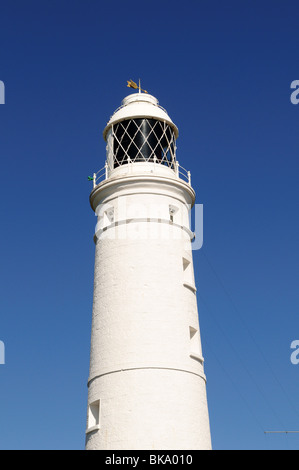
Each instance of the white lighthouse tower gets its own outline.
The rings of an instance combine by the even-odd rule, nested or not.
[[[86,437],[86,449],[115,450],[150,449],[211,449],[211,442],[204,370],[199,327],[191,243],[194,236],[190,229],[189,214],[195,200],[195,193],[191,186],[190,173],[183,170],[176,161],[176,143],[178,129],[154,96],[139,91],[126,97],[110,119],[104,131],[107,153],[106,166],[94,176],[94,187],[90,196],[91,207],[96,213],[94,290]]]

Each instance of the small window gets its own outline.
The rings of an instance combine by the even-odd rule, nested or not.
[[[169,205],[169,213],[170,221],[173,222],[174,222],[174,216],[178,211],[178,207],[177,207],[173,205]]]
[[[200,341],[199,330],[193,327],[189,326],[190,346],[190,358],[195,359],[201,363],[203,363],[203,359],[201,355]]]
[[[97,400],[89,405],[88,416],[88,429],[93,428],[96,426],[99,426],[100,422],[100,400]]]
[[[190,261],[187,259],[183,257],[182,259],[183,261],[183,271],[186,271],[189,265],[190,265]]]
[[[114,220],[114,208],[110,208],[110,209],[105,211],[105,216],[108,222],[109,221],[111,224]]]
[[[183,283],[186,287],[195,288],[194,284],[193,271],[193,267],[191,262],[192,261],[187,258],[183,257],[182,259],[183,269]]]
[[[198,354],[200,353],[199,342],[199,334],[198,330],[193,327],[190,326],[189,328],[190,340],[190,347],[191,353]]]
[[[196,335],[198,332],[198,330],[193,327],[190,326],[189,328],[190,340],[193,341],[196,336]]]
[[[112,207],[105,211],[103,217],[103,228],[107,227],[114,222],[114,208]]]

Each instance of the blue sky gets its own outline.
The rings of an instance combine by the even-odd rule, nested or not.
[[[290,363],[291,341],[299,339],[298,238],[298,188],[299,108],[290,102],[291,82],[299,79],[298,3],[292,0],[192,1],[155,0],[142,4],[116,0],[109,4],[94,0],[13,0],[0,5],[0,78],[5,84],[5,105],[0,105],[1,204],[0,339],[5,343],[6,363],[0,366],[0,449],[80,449],[84,447],[93,281],[95,219],[88,200],[91,186],[86,177],[104,165],[105,149],[102,132],[110,116],[130,90],[126,86],[126,80],[141,78],[143,87],[159,99],[179,129],[177,156],[180,163],[191,171],[198,202],[204,205],[204,248],[194,252],[194,258],[213,447],[217,449],[299,449],[299,435],[265,435],[264,430],[299,430],[299,406],[297,400],[299,367]]]

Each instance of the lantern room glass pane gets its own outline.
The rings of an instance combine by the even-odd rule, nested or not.
[[[129,162],[155,161],[166,165],[174,169],[175,155],[175,136],[173,130],[166,123],[158,121],[154,119],[146,119],[138,118],[138,119],[122,121],[113,126],[113,145],[114,167],[125,164]]]

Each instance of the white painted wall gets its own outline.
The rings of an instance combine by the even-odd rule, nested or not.
[[[92,406],[92,420],[87,420],[86,449],[210,449],[211,445],[205,379],[202,356],[193,268],[188,211],[194,202],[195,194],[188,184],[176,178],[172,169],[161,167],[161,174],[150,174],[140,167],[132,175],[125,174],[122,168],[113,176],[96,187],[91,195],[91,205],[99,215],[95,239],[96,241],[93,309],[88,404]],[[170,222],[169,206],[175,207],[174,222]],[[98,408],[98,419],[93,415]]]

